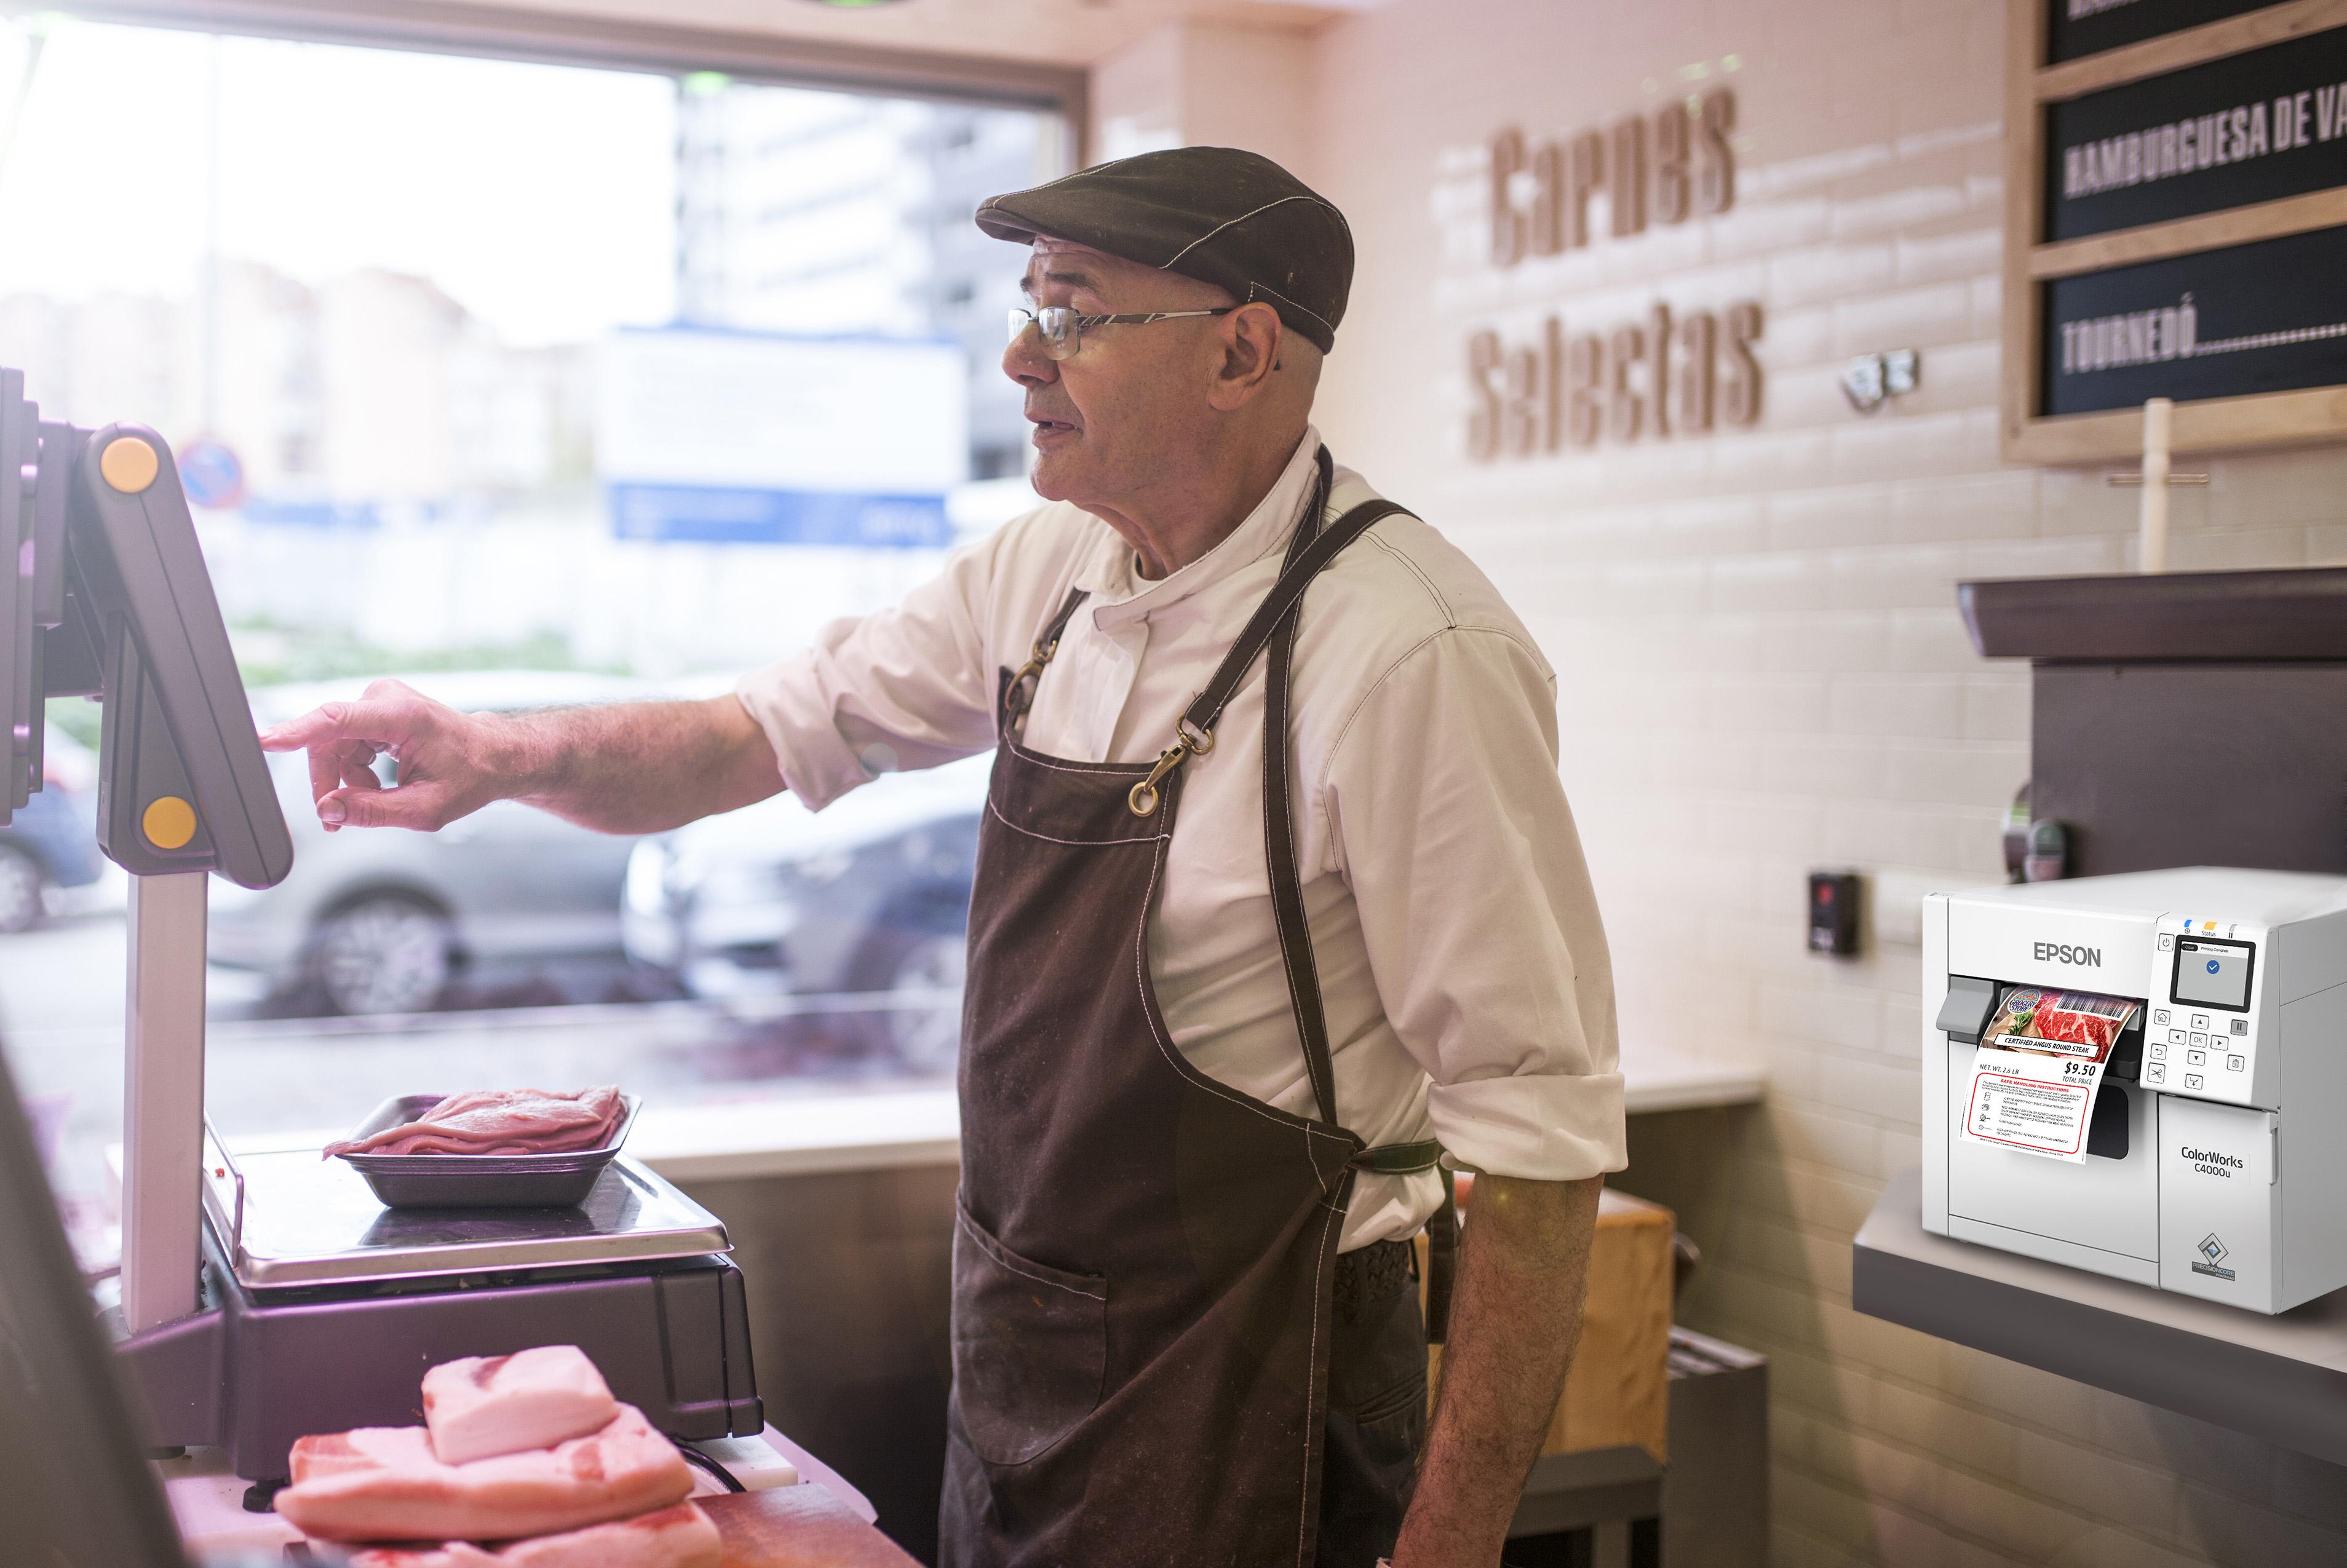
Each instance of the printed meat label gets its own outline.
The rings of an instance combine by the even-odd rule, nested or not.
[[[2137,1010],[2137,1002],[2086,993],[2015,987],[2001,999],[1997,1015],[1977,1050],[1962,1132],[1966,1140],[2082,1163],[2092,1112],[2111,1050]]]

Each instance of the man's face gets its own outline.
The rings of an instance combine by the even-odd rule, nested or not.
[[[1039,333],[1030,331],[1009,346],[1002,361],[1005,373],[1022,386],[1038,457],[1031,482],[1043,498],[1117,510],[1124,499],[1186,473],[1208,445],[1213,415],[1207,396],[1223,354],[1213,316],[1150,323],[1102,326],[1083,332],[1079,353],[1063,362],[1048,358]],[[1022,285],[1031,308],[1067,306],[1084,315],[1208,309],[1232,302],[1214,286],[1063,241],[1036,240]]]

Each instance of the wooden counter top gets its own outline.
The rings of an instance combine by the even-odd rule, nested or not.
[[[825,1486],[807,1484],[699,1500],[724,1540],[724,1568],[918,1568],[918,1564],[878,1530],[864,1521]]]

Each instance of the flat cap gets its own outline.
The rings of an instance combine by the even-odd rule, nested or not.
[[[1103,163],[1033,189],[989,198],[976,211],[977,225],[994,238],[1025,243],[1039,236],[1071,241],[1106,253],[1217,284],[1242,302],[1260,300],[1274,305],[1286,327],[1327,352],[1345,309],[1356,260],[1350,231],[1337,209],[1269,159],[1233,148],[1189,147],[1147,153]]]

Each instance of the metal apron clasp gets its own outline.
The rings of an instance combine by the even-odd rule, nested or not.
[[[1160,784],[1192,755],[1202,755],[1211,751],[1215,742],[1210,729],[1192,724],[1186,716],[1177,723],[1177,738],[1174,745],[1162,753],[1146,776],[1129,792],[1128,804],[1134,815],[1145,817],[1153,814],[1161,801]]]

